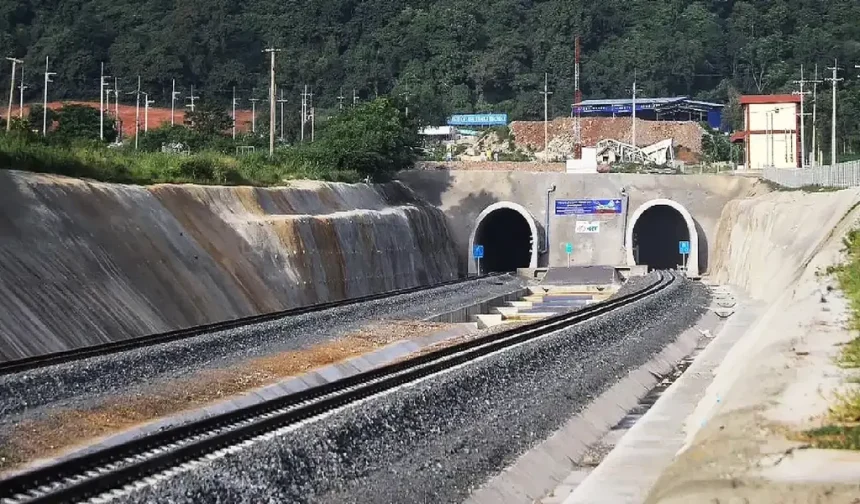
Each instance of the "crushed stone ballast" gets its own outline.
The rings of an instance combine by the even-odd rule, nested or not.
[[[162,431],[123,444],[15,475],[0,481],[0,502],[7,504],[75,501],[120,495],[141,485],[148,485],[160,477],[191,468],[197,463],[243,447],[258,440],[293,429],[299,424],[327,415],[346,406],[363,402],[375,396],[384,395],[406,385],[418,383],[433,375],[444,373],[461,366],[595,318],[654,295],[672,285],[679,278],[670,272],[663,272],[641,289],[586,308],[445,348],[318,387],[253,406]]]
[[[208,324],[102,344],[10,361],[0,362],[0,376],[81,360],[93,357],[109,355],[138,348],[171,342],[193,337],[206,333],[236,328],[268,321],[346,306],[463,283],[501,275],[494,273],[475,277],[467,277],[440,283],[390,291],[354,298],[306,306]]]

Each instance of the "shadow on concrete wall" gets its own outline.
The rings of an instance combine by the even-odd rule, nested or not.
[[[450,208],[446,213],[456,241],[459,271],[464,274],[468,269],[468,242],[472,230],[480,213],[489,206],[500,201],[496,196],[484,190],[477,193],[471,193],[464,198],[456,205]]]
[[[419,172],[420,178],[409,178],[410,172],[402,172],[399,179],[413,190],[425,201],[440,208],[442,204],[442,196],[453,184],[453,178],[448,170],[438,170],[434,171]]]
[[[709,243],[705,232],[699,222],[694,218],[695,227],[698,234],[699,258],[699,271],[700,275],[706,273],[708,269],[709,259]]]

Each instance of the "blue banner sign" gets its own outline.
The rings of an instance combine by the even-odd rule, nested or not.
[[[679,253],[682,255],[689,255],[691,252],[691,246],[689,241],[679,241]]]
[[[555,214],[560,216],[569,215],[611,214],[620,214],[622,211],[622,199],[607,199],[605,200],[555,200]]]
[[[473,249],[473,257],[476,259],[480,259],[484,257],[484,246],[482,245],[475,245]]]
[[[507,114],[459,114],[451,116],[448,120],[448,125],[453,126],[489,126],[508,125],[508,118]]]

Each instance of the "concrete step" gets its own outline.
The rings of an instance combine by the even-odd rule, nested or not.
[[[524,296],[521,300],[521,301],[534,302],[540,302],[547,296],[545,295],[539,295],[535,294],[537,295],[532,295]]]
[[[510,307],[519,308],[532,308],[535,303],[528,301],[510,301],[506,303],[506,306]]]
[[[484,329],[497,326],[505,323],[502,315],[498,314],[479,314],[472,317],[475,322],[477,323],[478,329]]]
[[[515,315],[509,317],[505,317],[505,320],[510,321],[525,321],[538,320],[554,316],[559,313],[553,312],[522,312]]]
[[[498,314],[507,319],[507,318],[518,315],[519,309],[514,307],[494,307],[490,309],[491,314]]]

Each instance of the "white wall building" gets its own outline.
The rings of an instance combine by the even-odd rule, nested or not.
[[[792,95],[750,95],[741,97],[740,102],[743,108],[745,130],[732,136],[732,142],[743,142],[745,147],[745,169],[759,170],[766,167],[793,168],[802,166],[799,128],[800,124],[800,96]]]

